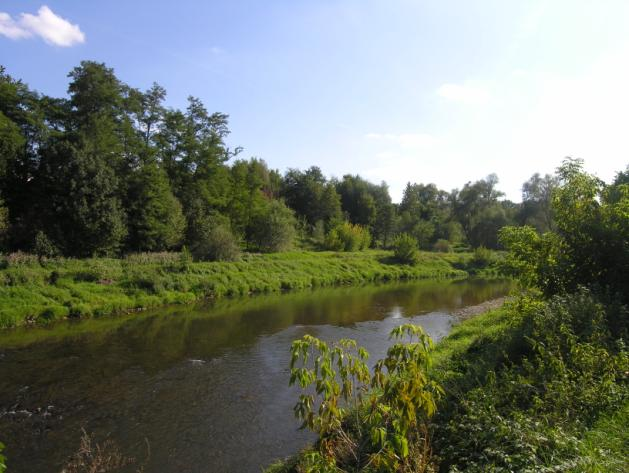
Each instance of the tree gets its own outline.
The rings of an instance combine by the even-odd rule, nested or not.
[[[79,149],[66,141],[51,142],[43,152],[41,169],[35,181],[39,194],[37,199],[41,222],[56,245],[64,250],[64,254],[83,257],[117,253],[126,235],[126,217],[118,195],[119,188],[118,181],[113,169],[86,147]]]
[[[414,236],[419,243],[420,247],[427,249],[432,247],[435,241],[440,238],[448,238],[450,213],[447,193],[438,189],[435,184],[412,184],[408,183],[404,191],[402,200],[399,207],[400,217],[400,230]]]
[[[270,174],[265,162],[253,159],[249,161],[241,160],[234,161],[230,171],[231,183],[230,198],[226,213],[229,215],[233,230],[244,237],[252,226],[253,218],[263,211],[269,199],[268,195],[270,186]]]
[[[7,171],[10,165],[15,162],[26,144],[26,140],[22,135],[19,127],[10,119],[6,115],[0,111],[0,180],[4,181],[6,178]]]
[[[281,195],[285,200],[286,204],[295,211],[298,216],[305,218],[309,225],[313,227],[321,220],[328,229],[331,223],[341,218],[341,207],[340,198],[333,184],[328,182],[318,167],[313,166],[303,172],[295,169],[289,169],[282,180]]]
[[[494,173],[484,179],[471,183],[467,183],[460,191],[456,190],[452,192],[450,199],[454,218],[460,223],[467,240],[474,247],[483,246],[489,248],[496,248],[498,240],[497,235],[498,230],[508,222],[504,208],[497,199],[504,194],[496,189],[498,178]]]
[[[373,188],[372,194],[374,198],[376,209],[376,215],[375,220],[372,226],[372,231],[374,239],[384,247],[388,246],[391,236],[395,233],[395,229],[397,221],[396,209],[391,200],[387,184],[383,181],[379,186]]]
[[[139,111],[137,115],[137,119],[144,142],[147,147],[151,144],[153,137],[159,130],[164,114],[165,110],[162,104],[166,96],[166,90],[157,83],[153,83],[151,88],[141,95]]]
[[[376,186],[366,181],[357,175],[345,175],[341,181],[336,185],[336,189],[340,196],[341,200],[342,210],[346,213],[348,220],[352,223],[371,227],[376,220],[376,203],[372,191]]]
[[[264,210],[254,217],[253,223],[250,233],[252,242],[259,251],[266,252],[273,252],[284,251],[291,248],[296,234],[295,229],[296,222],[293,211],[286,206],[283,202],[276,200],[271,200],[267,204]]]
[[[186,224],[182,211],[181,205],[171,191],[167,175],[155,164],[146,164],[134,173],[130,181],[128,199],[128,223],[129,233],[126,246],[133,251],[161,251],[173,248],[180,244],[183,238]]]
[[[557,177],[547,174],[542,177],[539,173],[535,173],[530,179],[523,184],[522,191],[522,205],[519,212],[518,219],[521,224],[534,226],[538,231],[543,232],[553,229],[554,223],[554,218],[552,208],[552,194],[558,185],[558,181]]]
[[[629,270],[629,185],[622,184],[610,201],[610,186],[606,186],[601,180],[583,171],[582,160],[566,159],[557,171],[558,186],[553,193],[552,204],[556,225],[555,230],[539,236],[532,227],[507,227],[501,231],[501,239],[510,252],[508,264],[528,282],[538,287],[547,295],[575,292],[580,285],[620,298],[624,303],[628,303],[629,286],[626,276]]]
[[[224,140],[229,133],[227,115],[219,113],[209,114],[199,99],[189,96],[186,112],[172,110],[165,112],[163,124],[154,139],[158,150],[157,156],[169,176],[173,191],[182,204],[185,214],[196,199],[201,199],[209,210],[214,209],[223,211],[228,207],[231,188],[229,168],[224,163],[239,153],[240,149],[232,151],[225,145]]]
[[[30,90],[22,81],[16,80],[6,73],[4,67],[0,66],[0,198],[3,199],[10,216],[13,229],[17,225],[27,228],[32,227],[32,222],[27,221],[27,215],[34,205],[33,178],[39,166],[39,148],[48,135],[48,131],[40,105],[40,98],[38,94]],[[27,247],[32,241],[30,237],[18,241],[23,247]]]
[[[614,180],[613,185],[616,186],[624,184],[629,184],[629,165],[627,165],[627,167],[625,171],[619,171],[616,176]]]
[[[95,159],[100,160],[102,165],[112,167],[118,183],[117,194],[119,199],[123,200],[127,192],[127,181],[133,170],[138,167],[145,150],[141,138],[133,125],[132,115],[135,101],[134,91],[116,77],[113,70],[104,64],[91,61],[82,61],[79,67],[74,68],[69,75],[71,81],[68,88],[70,109],[67,129],[64,137],[79,149],[83,149]]]

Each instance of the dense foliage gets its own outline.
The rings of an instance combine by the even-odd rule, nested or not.
[[[518,299],[488,321],[493,327],[484,327],[470,336],[470,330],[463,327],[443,344],[444,356],[435,375],[447,392],[446,400],[434,422],[433,448],[442,472],[523,471],[620,472],[629,468],[619,426],[627,422],[629,354],[625,346],[629,327],[628,288],[626,279],[629,235],[627,207],[629,198],[621,173],[613,184],[607,185],[583,171],[580,160],[566,160],[555,175],[543,180],[554,185],[548,210],[554,217],[541,236],[532,226],[504,228],[499,234],[509,252],[502,264],[535,290],[540,289],[543,297],[533,294]],[[595,446],[590,443],[593,437],[600,441]]]
[[[207,246],[208,239],[229,241],[247,251],[280,251],[301,244],[310,248],[323,246],[349,248],[390,247],[395,235],[408,232],[423,249],[446,248],[459,245],[498,248],[498,230],[506,224],[527,223],[542,231],[552,228],[554,215],[550,208],[550,195],[557,184],[554,178],[535,175],[524,185],[522,205],[503,200],[495,174],[447,193],[432,184],[408,184],[400,204],[393,204],[386,183],[374,184],[354,174],[328,180],[317,166],[303,171],[291,168],[283,175],[268,168],[264,161],[237,159],[242,150],[227,147],[228,115],[209,112],[198,98],[190,97],[185,111],[165,106],[166,90],[156,84],[144,92],[125,84],[104,64],[85,60],[69,73],[68,98],[54,98],[34,92],[26,84],[9,76],[0,65],[0,251],[35,251],[37,235],[43,234],[49,246],[61,255],[78,257],[119,256],[130,252],[179,250],[184,244],[192,249]],[[325,242],[325,234],[350,230],[343,221],[365,230],[371,237],[360,242]],[[223,258],[223,251],[201,251],[203,258]],[[208,221],[220,222],[218,230],[208,231]],[[226,251],[227,258],[233,258],[234,251]]]
[[[367,354],[353,343],[346,340],[329,361],[316,338],[303,339],[293,345],[293,376],[304,388],[314,383],[321,398],[317,414],[313,414],[314,398],[305,393],[296,406],[296,414],[320,435],[314,447],[291,461],[271,467],[270,471],[347,471],[536,472],[565,472],[620,473],[628,470],[626,425],[629,420],[629,353],[626,344],[629,328],[629,294],[626,277],[629,254],[629,187],[623,172],[609,186],[583,171],[581,161],[568,159],[548,181],[555,184],[548,211],[553,214],[552,228],[541,235],[531,226],[503,228],[499,234],[509,252],[500,264],[530,286],[530,291],[515,298],[500,310],[464,322],[436,347],[434,368],[418,363],[416,372],[402,371],[390,378],[407,390],[421,379],[424,386],[433,385],[443,397],[415,399],[406,391],[395,393],[395,402],[413,404],[402,409],[406,414],[414,409],[418,435],[375,447],[378,431],[385,438],[404,433],[405,420],[397,418],[385,386],[371,380],[369,391],[365,380],[378,377],[383,364],[387,365],[393,351],[405,352],[390,365],[414,359],[409,353],[415,345],[393,345],[385,361],[378,362],[371,373],[363,369]],[[338,393],[351,392],[357,378],[366,391],[356,403],[345,397],[347,410],[338,410]],[[314,371],[295,369],[294,364],[314,345]],[[480,246],[467,264],[483,266],[492,260],[492,253]],[[390,455],[391,462],[371,461],[370,453],[376,447],[379,455]],[[330,373],[328,364],[343,358],[355,371],[337,362],[338,371]],[[340,349],[349,347],[358,354],[359,361]],[[436,408],[437,414],[431,418],[425,406]],[[336,389],[333,379],[348,383]],[[321,419],[334,419],[334,424],[317,422]]]
[[[558,176],[561,183],[552,196],[553,210],[556,216],[556,230],[539,235],[532,227],[505,227],[501,233],[502,240],[510,252],[508,265],[528,283],[539,288],[547,295],[559,293],[574,292],[580,285],[603,290],[613,297],[618,297],[624,304],[629,302],[629,199],[629,184],[617,183],[608,186],[595,177],[583,172],[579,161],[568,160],[559,168]]]
[[[342,222],[331,229],[326,236],[325,241],[325,245],[326,249],[337,251],[354,251],[366,249],[370,246],[371,240],[371,236],[367,227],[347,222]]]

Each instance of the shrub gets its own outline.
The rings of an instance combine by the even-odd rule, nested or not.
[[[330,250],[339,251],[355,251],[367,249],[371,243],[371,236],[368,229],[362,226],[347,222],[343,222],[330,230],[325,240],[325,247]]]
[[[404,264],[415,264],[419,261],[418,243],[416,239],[409,234],[403,233],[395,238],[393,245],[394,251],[394,256],[396,260]]]
[[[449,241],[444,239],[438,239],[433,246],[434,251],[447,253],[452,251],[452,249],[451,245]]]
[[[233,261],[239,259],[240,255],[240,246],[237,237],[232,233],[230,228],[224,224],[208,227],[201,229],[197,232],[198,239],[190,243],[190,250],[195,259],[206,261]]]
[[[36,235],[33,249],[35,253],[38,257],[39,262],[47,258],[52,258],[58,254],[58,250],[52,242],[43,231],[39,231]]]
[[[472,257],[470,261],[471,266],[475,268],[484,268],[491,264],[493,260],[492,251],[484,247],[480,246],[474,250]]]
[[[427,423],[435,412],[437,402],[443,394],[442,388],[425,375],[431,360],[432,341],[419,326],[405,324],[392,330],[389,337],[397,341],[388,349],[386,357],[377,362],[372,375],[367,365],[368,353],[353,340],[343,339],[331,346],[317,338],[307,335],[292,343],[290,385],[297,384],[304,391],[294,408],[295,415],[302,423],[303,428],[307,427],[319,435],[318,449],[304,455],[297,471],[426,471],[431,461],[427,437]]]
[[[276,252],[288,250],[292,247],[296,234],[296,222],[293,211],[290,209],[281,201],[273,200],[267,206],[265,210],[256,216],[253,220],[250,233],[251,239],[257,249],[263,252]]]

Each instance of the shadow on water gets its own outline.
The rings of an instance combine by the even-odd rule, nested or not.
[[[257,471],[271,460],[294,453],[312,439],[307,432],[299,431],[291,411],[297,393],[287,387],[288,351],[292,340],[308,333],[330,340],[345,337],[355,338],[371,352],[374,360],[386,352],[388,330],[409,319],[423,326],[436,339],[446,335],[453,323],[450,311],[504,295],[512,287],[508,281],[467,280],[463,281],[431,281],[336,289],[219,301],[211,304],[170,308],[127,316],[61,323],[45,328],[16,330],[0,334],[0,438],[5,444],[11,472],[58,471],[78,445],[82,428],[94,434],[95,441],[110,438],[120,445],[125,454],[137,458],[147,472]],[[151,457],[146,459],[148,442]]]

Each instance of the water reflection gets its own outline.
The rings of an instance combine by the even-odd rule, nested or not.
[[[0,433],[0,437],[7,445],[10,471],[56,471],[77,446],[82,426],[99,440],[108,436],[124,447],[125,453],[143,460],[147,455],[147,441],[151,449],[145,472],[257,471],[272,459],[295,452],[309,441],[309,434],[297,430],[291,413],[296,393],[287,387],[287,355],[291,341],[307,333],[330,340],[345,337],[355,338],[377,358],[386,352],[388,331],[409,317],[438,339],[446,334],[452,322],[451,310],[501,296],[509,290],[509,282],[461,281],[457,282],[426,282],[327,290],[217,302],[203,306],[170,308],[140,315],[60,324],[46,329],[12,331],[0,335]]]

